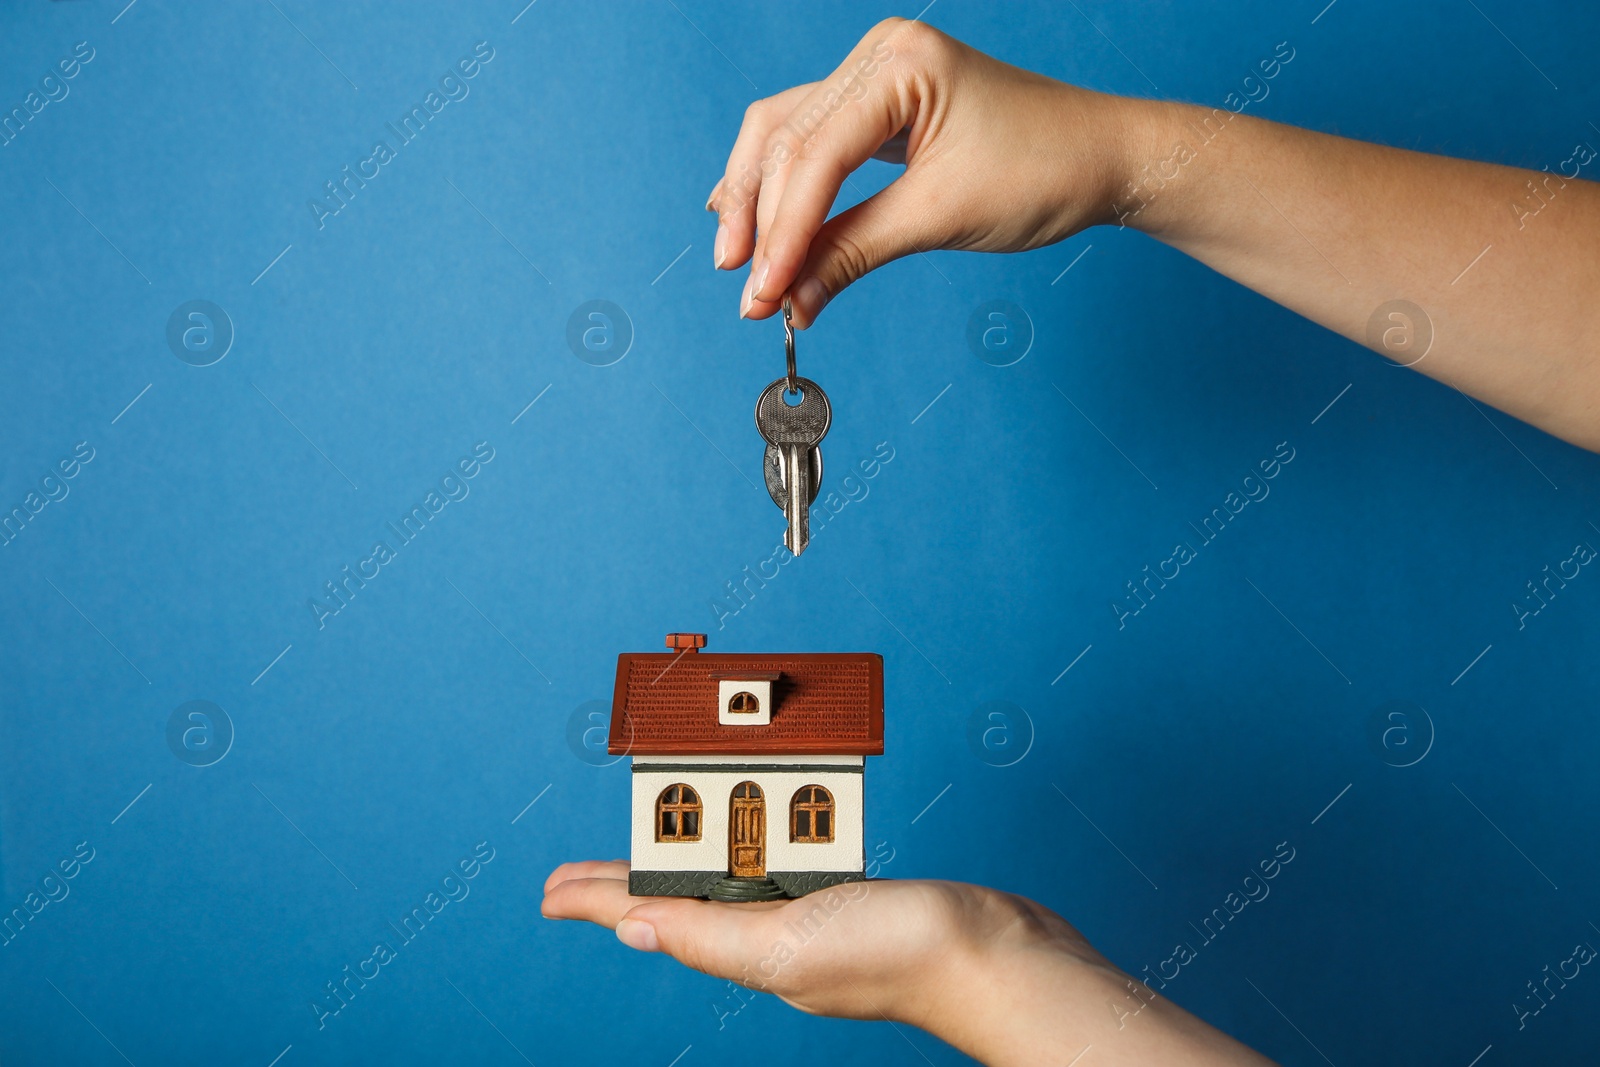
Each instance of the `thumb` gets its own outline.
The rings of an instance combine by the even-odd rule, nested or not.
[[[930,198],[916,190],[916,177],[908,173],[865,201],[833,217],[820,228],[809,247],[806,260],[790,290],[796,326],[803,329],[811,325],[825,306],[844,289],[878,267],[903,256],[941,246],[943,238],[935,227],[929,210]]]
[[[616,926],[617,937],[629,946],[646,951],[664,951],[686,965],[710,975],[739,981],[754,988],[761,988],[765,981],[756,974],[764,946],[770,947],[774,910],[782,905],[727,904],[675,898],[642,904],[630,910]]]

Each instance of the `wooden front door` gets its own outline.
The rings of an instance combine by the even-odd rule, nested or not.
[[[763,793],[757,784],[746,781],[734,787],[730,802],[730,847],[729,851],[730,873],[737,877],[765,877],[765,807]]]

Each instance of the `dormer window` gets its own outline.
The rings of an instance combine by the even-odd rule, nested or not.
[[[766,672],[757,670],[712,674],[717,684],[717,721],[721,726],[756,727],[770,725],[774,712],[773,688],[781,674],[777,672]]]

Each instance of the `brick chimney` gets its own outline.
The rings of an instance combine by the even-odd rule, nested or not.
[[[699,649],[704,648],[707,641],[707,635],[702,633],[667,633],[666,638],[666,647],[684,653],[697,653]]]

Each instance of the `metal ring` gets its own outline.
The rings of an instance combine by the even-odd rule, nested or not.
[[[797,385],[797,373],[795,351],[795,332],[792,322],[792,303],[790,297],[786,294],[782,302],[782,307],[785,332],[785,344],[787,367],[787,392],[792,393],[800,392]]]

